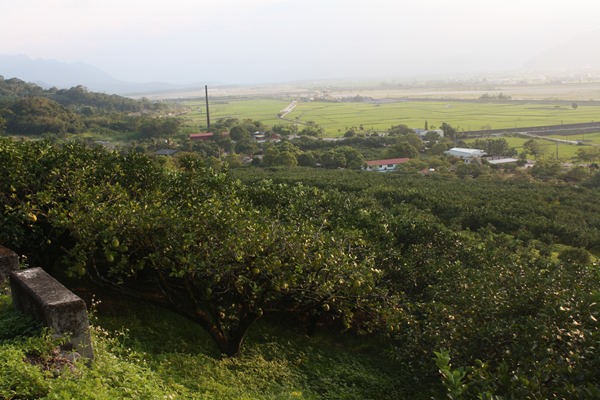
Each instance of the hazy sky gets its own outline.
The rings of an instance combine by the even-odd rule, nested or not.
[[[398,77],[438,73],[493,71],[517,68],[531,57],[551,47],[597,29],[600,15],[600,1],[592,0],[312,0],[0,0],[0,54],[21,54],[34,58],[51,58],[69,62],[82,61],[98,67],[119,79],[131,81],[159,81],[175,83],[208,82],[247,83],[345,77]]]

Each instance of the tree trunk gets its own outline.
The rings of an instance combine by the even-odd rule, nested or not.
[[[318,321],[321,315],[320,313],[314,312],[309,312],[307,317],[306,326],[306,335],[310,337],[312,337],[315,333]]]
[[[229,333],[226,338],[222,336],[218,339],[214,337],[213,338],[216,342],[222,354],[226,355],[228,357],[234,357],[239,355],[246,333],[255,321],[259,319],[259,315],[252,313],[244,313],[244,315],[240,316],[240,321],[237,326],[230,329]]]
[[[208,332],[222,354],[228,357],[232,357],[237,356],[240,352],[243,341],[248,330],[255,321],[259,319],[262,314],[250,311],[244,307],[239,310],[239,323],[235,326],[231,327],[228,332],[220,328],[217,321],[211,317],[211,315],[204,310],[196,306],[195,302],[190,299],[181,297],[182,292],[178,291],[166,290],[168,286],[159,286],[162,290],[162,296],[131,288],[126,288],[111,282],[95,271],[90,274],[93,282],[104,287],[108,287],[121,293],[159,305],[168,309],[201,326],[204,330]],[[190,304],[189,308],[182,308],[181,304]],[[173,298],[180,300],[174,303]]]

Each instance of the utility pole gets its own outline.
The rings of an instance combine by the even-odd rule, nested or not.
[[[207,130],[210,130],[210,117],[209,108],[208,93],[208,89],[206,84],[205,86],[205,90],[206,108],[207,128]]]

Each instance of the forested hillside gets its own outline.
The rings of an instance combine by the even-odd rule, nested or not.
[[[12,101],[29,97],[45,97],[55,101],[63,106],[68,107],[72,106],[79,107],[93,107],[98,109],[107,111],[134,112],[152,108],[151,103],[134,100],[120,96],[88,91],[85,87],[81,86],[73,87],[69,89],[60,89],[54,88],[48,89],[44,89],[37,85],[23,81],[17,78],[5,79],[0,76],[0,103],[6,103]]]
[[[596,398],[600,396],[598,312],[600,278],[594,256],[600,240],[596,203],[598,175],[574,185],[534,181],[529,175],[481,177],[477,179],[419,173],[381,174],[344,170],[245,168],[233,171],[209,169],[200,156],[189,154],[165,163],[134,152],[119,153],[75,143],[17,142],[5,139],[0,140],[0,243],[26,255],[30,264],[41,265],[62,280],[114,290],[171,310],[207,332],[217,353],[238,358],[244,351],[246,341],[261,320],[277,319],[285,330],[352,337],[379,349],[380,363],[401,375],[400,387],[387,383],[361,398],[398,398],[422,388],[421,396],[460,398]],[[335,386],[353,386],[350,382],[336,381]]]
[[[162,103],[152,103],[146,100],[134,100],[120,96],[88,91],[85,87],[79,86],[68,89],[44,89],[34,84],[25,82],[16,78],[5,79],[0,76],[0,131],[12,135],[35,137],[43,136],[54,139],[65,138],[69,135],[92,134],[105,139],[117,140],[155,137],[159,135],[169,136],[176,133],[179,121],[170,116],[175,106]]]

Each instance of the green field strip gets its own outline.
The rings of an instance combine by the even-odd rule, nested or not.
[[[412,101],[399,101],[392,103],[346,103],[324,102],[298,102],[296,108],[287,115],[287,119],[301,123],[313,121],[324,128],[326,136],[338,136],[344,133],[346,128],[363,126],[365,129],[386,130],[395,125],[404,124],[412,128],[423,127],[426,120],[430,127],[438,127],[445,122],[460,130],[478,130],[484,127],[495,129],[590,122],[600,120],[600,106],[580,106],[575,109],[569,107],[530,103],[504,104],[468,102]],[[269,100],[233,100],[228,102],[211,104],[211,119],[226,118],[251,119],[258,120],[268,125],[290,122],[283,122],[277,118],[277,114],[288,105],[289,101]],[[202,100],[185,103],[192,108],[187,117],[201,124],[206,117],[199,109],[205,109]]]

